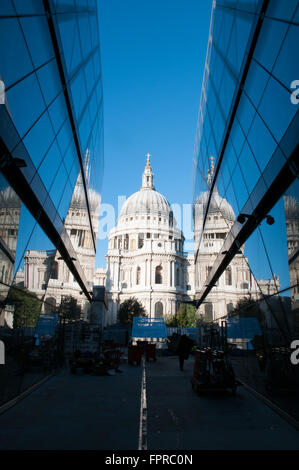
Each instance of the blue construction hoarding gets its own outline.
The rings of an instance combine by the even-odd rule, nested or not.
[[[58,314],[42,314],[39,316],[38,323],[36,329],[36,333],[38,336],[49,335],[54,336],[55,334],[55,330],[58,322],[59,316]]]
[[[137,317],[133,317],[132,338],[167,338],[167,332],[165,322],[163,318],[159,318]]]

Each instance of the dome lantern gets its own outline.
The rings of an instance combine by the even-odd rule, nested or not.
[[[149,189],[155,190],[153,183],[153,179],[154,175],[153,176],[152,168],[150,164],[150,159],[151,155],[149,153],[145,156],[147,157],[147,161],[142,177],[142,185],[140,189],[140,190]]]

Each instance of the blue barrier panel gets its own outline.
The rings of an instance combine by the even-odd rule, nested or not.
[[[261,329],[257,318],[253,317],[246,318],[231,318],[227,320],[227,334],[228,338],[248,338],[252,339],[256,335],[261,335]]]
[[[240,339],[247,340],[248,342],[247,346],[249,350],[254,349],[251,342],[255,335],[261,335],[262,333],[259,323],[257,318],[253,317],[249,317],[247,318],[231,318],[227,320],[227,338],[232,340],[236,339]]]
[[[42,335],[49,335],[54,336],[55,334],[55,330],[58,323],[59,315],[57,314],[40,314],[36,330],[36,334],[41,336]]]
[[[163,318],[159,318],[137,317],[133,317],[132,338],[167,338],[167,334],[165,322]]]

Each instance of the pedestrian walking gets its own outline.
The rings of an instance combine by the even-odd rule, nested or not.
[[[181,371],[183,371],[184,363],[184,361],[188,359],[192,347],[194,343],[186,334],[182,335],[178,346],[177,352],[179,359],[179,366]]]

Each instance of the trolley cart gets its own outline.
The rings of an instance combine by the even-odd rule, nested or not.
[[[223,351],[214,351],[208,348],[207,349],[198,351],[195,358],[193,376],[191,380],[192,388],[197,394],[201,394],[203,392],[223,392],[229,389],[235,395],[237,387],[241,383],[236,378],[231,364]]]
[[[132,345],[128,347],[128,363],[133,365],[135,362],[137,366],[141,364],[142,354],[143,352],[141,347],[140,346]]]
[[[109,369],[113,369],[117,372],[120,372],[119,368],[120,362],[120,358],[122,354],[122,352],[118,349],[113,349],[109,350],[106,350],[104,353],[105,362],[109,371]]]

